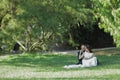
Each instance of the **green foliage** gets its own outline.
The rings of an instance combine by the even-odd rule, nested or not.
[[[1,34],[3,34],[5,36],[0,38],[5,42],[2,43],[9,45],[7,48],[14,45],[15,42],[19,43],[25,51],[26,50],[34,50],[38,49],[45,50],[52,48],[51,46],[56,46],[52,44],[64,41],[62,40],[62,35],[69,30],[71,24],[76,24],[81,23],[79,24],[91,23],[92,19],[91,21],[88,20],[92,18],[91,15],[93,16],[93,14],[92,10],[89,9],[89,3],[86,1],[79,1],[69,0],[71,1],[65,0],[43,0],[17,0],[19,1],[13,0],[9,0],[4,2],[4,0],[0,3],[4,5],[3,8],[2,12],[4,13],[3,9],[11,13],[6,13],[5,17],[2,18],[1,26],[3,26],[2,29]],[[5,8],[6,5],[8,5],[8,8]],[[90,15],[88,18],[87,15]],[[6,21],[7,19],[7,23]],[[2,23],[3,21],[3,25]],[[11,19],[8,19],[9,18]]]
[[[45,51],[51,49],[59,43],[66,41],[73,46],[77,46],[76,42],[69,36],[71,35],[69,32],[73,26],[77,25],[81,25],[91,30],[93,29],[92,25],[96,22],[96,18],[101,18],[101,20],[100,27],[106,29],[104,30],[110,32],[118,46],[119,46],[119,26],[119,16],[120,8],[119,10],[120,3],[119,5],[119,0],[107,0],[105,1],[101,0],[97,1],[93,0],[83,0],[85,1],[77,0],[1,0],[0,3],[0,36],[1,44],[0,46],[5,45],[6,45],[7,49],[10,51],[16,42],[20,44],[21,48],[21,50],[29,51],[34,50],[41,50]],[[64,41],[64,35],[69,35],[68,39]]]
[[[120,46],[120,40],[119,42],[120,36],[119,34],[120,30],[120,1],[118,0],[97,0],[99,1],[93,0],[94,4],[94,9],[96,13],[97,17],[99,17],[101,19],[99,24],[100,28],[105,28],[103,29],[107,32],[111,32],[109,33],[113,36],[114,40],[114,41],[119,48]]]

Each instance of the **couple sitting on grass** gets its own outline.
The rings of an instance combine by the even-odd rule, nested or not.
[[[79,62],[76,64],[69,65],[65,65],[64,68],[73,68],[86,67],[91,67],[99,65],[98,64],[98,60],[97,59],[92,52],[91,47],[88,45],[81,45],[81,49],[78,53],[78,58]]]

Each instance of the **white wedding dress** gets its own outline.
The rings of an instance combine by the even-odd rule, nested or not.
[[[66,68],[73,68],[86,67],[90,67],[97,66],[97,58],[93,56],[95,55],[92,53],[84,52],[83,55],[84,57],[82,61],[82,64],[77,64],[67,65],[63,67]]]

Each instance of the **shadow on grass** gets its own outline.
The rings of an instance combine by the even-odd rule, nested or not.
[[[4,59],[0,61],[0,65],[6,65],[13,66],[28,67],[40,67],[44,69],[49,67],[52,68],[60,68],[64,66],[65,65],[73,64],[77,62],[77,60],[76,56],[72,55],[47,55],[49,54],[45,55],[39,54],[40,55],[36,54],[28,54],[30,55],[26,54],[28,55],[15,55],[15,56],[13,55],[6,59]],[[98,56],[97,56],[100,62],[100,64],[97,68],[96,66],[96,70],[98,68],[113,68],[117,69],[115,68],[120,68],[120,55],[100,55]]]
[[[111,68],[120,69],[120,55],[119,54],[113,55],[115,54],[109,55],[111,54],[107,55],[100,55],[96,57],[99,59],[100,65],[97,67],[106,68]]]
[[[0,60],[0,64],[14,66],[29,67],[58,67],[62,66],[66,64],[70,64],[75,63],[76,56],[75,58],[75,56],[67,55],[44,55],[40,54],[40,55],[35,54],[31,54],[29,55],[20,55],[14,56],[14,55],[8,58],[9,59],[5,59],[1,61]]]

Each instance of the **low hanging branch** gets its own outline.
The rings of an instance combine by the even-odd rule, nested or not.
[[[23,44],[21,42],[14,38],[15,41],[26,51],[27,51],[27,48],[23,46]]]
[[[21,42],[17,40],[15,41],[26,51],[28,50],[21,44],[23,43],[19,43]]]

